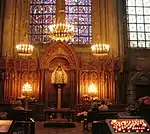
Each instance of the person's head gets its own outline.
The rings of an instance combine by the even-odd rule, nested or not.
[[[21,106],[21,104],[22,104],[20,100],[17,100],[16,103],[16,105]]]
[[[102,99],[101,104],[104,105],[105,103],[104,99],[103,101]]]
[[[93,100],[93,103],[97,101],[95,100]]]

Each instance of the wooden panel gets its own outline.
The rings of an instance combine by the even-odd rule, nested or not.
[[[82,97],[84,95],[88,95],[88,89],[89,85],[93,83],[97,87],[98,91],[96,95],[95,96],[99,97],[101,99],[107,99],[111,101],[111,102],[115,102],[115,88],[114,69],[114,65],[115,61],[111,59],[108,59],[104,60],[100,60],[96,62],[96,60],[91,63],[85,62],[85,60],[82,64],[82,71],[80,73],[80,97]]]
[[[2,58],[0,58],[0,69],[5,69],[6,67],[6,60]]]

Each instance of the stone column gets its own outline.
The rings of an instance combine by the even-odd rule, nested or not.
[[[4,15],[4,0],[0,0],[0,57],[2,54],[2,33],[3,25],[4,25],[3,21],[4,17],[3,19]]]
[[[5,56],[7,52],[8,54],[9,52],[9,56],[11,56],[15,54],[15,45],[21,42],[28,42],[28,37],[25,37],[25,35],[28,35],[28,31],[29,15],[29,0],[5,0],[5,11],[6,11],[4,15],[4,24],[5,24],[3,28],[3,44],[5,44],[2,48],[2,55]],[[7,37],[7,41],[6,39]]]
[[[79,88],[80,90],[80,84],[79,86],[80,82],[79,79],[80,81],[79,73],[80,75],[79,70],[77,70],[76,73],[76,104],[80,103],[79,102],[79,98],[80,92]]]
[[[93,37],[92,42],[94,44],[101,43],[100,40],[100,18],[101,20],[100,11],[100,5],[99,7],[100,3],[100,0],[93,0],[92,3],[92,7],[95,7],[93,8],[92,9],[92,39]]]
[[[117,2],[117,13],[118,19],[117,17],[118,22],[117,20],[118,28],[118,56],[123,58],[124,57],[124,53],[125,49],[123,48],[127,47],[124,45],[128,44],[126,38],[125,40],[126,36],[127,36],[125,31],[126,25],[124,25],[125,21],[125,17],[124,19],[125,15],[126,8],[125,6],[125,2],[124,0],[115,1]]]

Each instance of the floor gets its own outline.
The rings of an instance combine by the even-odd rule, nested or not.
[[[76,124],[76,127],[74,128],[45,128],[44,126],[44,122],[37,121],[36,124],[36,130],[35,134],[63,134],[61,133],[66,134],[92,134],[92,132],[84,132],[82,126],[83,125],[79,122],[74,123]]]

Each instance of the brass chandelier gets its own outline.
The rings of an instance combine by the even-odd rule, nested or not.
[[[31,56],[33,52],[34,48],[34,46],[30,44],[26,44],[20,43],[22,44],[17,44],[16,47],[17,54],[20,56]]]
[[[100,56],[104,56],[109,54],[110,49],[110,45],[108,44],[93,44],[91,47],[91,49],[94,55]]]
[[[54,40],[59,41],[57,40],[63,41],[67,41],[72,38],[73,38],[75,34],[74,33],[74,26],[70,24],[68,24],[65,20],[65,18],[63,18],[63,20],[59,18],[58,19],[58,20],[56,24],[53,24],[49,26],[50,34],[49,32],[49,37]],[[64,10],[59,10],[59,12],[57,13],[62,14],[63,17],[65,13]]]

